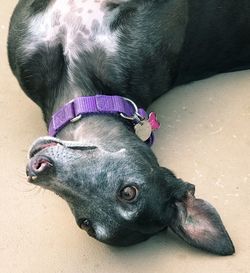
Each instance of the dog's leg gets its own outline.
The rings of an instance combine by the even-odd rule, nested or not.
[[[48,97],[55,96],[57,91],[63,84],[62,80],[65,69],[65,61],[64,59],[61,45],[56,43],[51,44],[32,40],[32,38],[28,33],[29,28],[28,21],[31,20],[31,12],[33,12],[32,8],[27,5],[33,1],[20,1],[16,8],[11,21],[8,42],[9,61],[13,72],[17,78],[21,87],[30,98],[42,108],[49,104]],[[35,7],[39,10],[45,6],[40,6]],[[45,4],[46,0],[41,3]],[[51,92],[50,96],[47,95]]]

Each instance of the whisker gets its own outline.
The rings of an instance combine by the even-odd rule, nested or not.
[[[19,192],[28,193],[32,193],[35,195],[41,194],[40,193],[45,191],[46,190],[37,185],[32,184],[27,182],[27,177],[25,172],[22,167],[22,169],[17,170],[17,175],[18,179],[15,182],[13,188]]]

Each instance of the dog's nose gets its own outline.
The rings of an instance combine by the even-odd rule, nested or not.
[[[28,178],[28,182],[33,182],[37,179],[39,175],[43,173],[47,170],[53,166],[51,160],[46,157],[42,156],[38,156],[36,157],[31,159],[26,168],[26,174]]]

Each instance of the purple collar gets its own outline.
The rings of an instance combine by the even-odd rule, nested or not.
[[[154,140],[153,131],[159,129],[160,125],[158,121],[154,112],[150,113],[148,117],[147,113],[142,108],[138,109],[135,103],[129,99],[119,96],[95,95],[97,96],[90,96],[78,97],[71,101],[66,104],[53,114],[49,126],[49,135],[54,137],[64,127],[71,122],[75,122],[82,118],[84,115],[91,114],[112,114],[119,115],[123,118],[131,121],[132,125],[134,126],[135,132],[139,138],[146,142],[150,145],[152,145]]]

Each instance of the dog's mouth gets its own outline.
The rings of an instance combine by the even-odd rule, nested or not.
[[[38,146],[34,147],[30,153],[30,158],[34,157],[35,155],[41,151],[46,149],[47,148],[58,145],[62,145],[60,144],[55,142],[51,142],[51,143],[42,144]]]
[[[32,145],[28,154],[28,159],[30,159],[40,152],[51,147],[53,147],[59,145],[63,146],[67,148],[74,149],[82,150],[86,149],[90,150],[91,149],[95,149],[98,147],[91,145],[87,145],[83,143],[76,141],[69,141],[61,140],[57,138],[46,136],[47,137],[42,137],[37,139]]]
[[[40,138],[36,141],[33,144],[28,154],[29,159],[33,158],[35,155],[44,150],[51,147],[59,145],[63,145],[59,140],[55,138],[45,137],[44,138]]]

